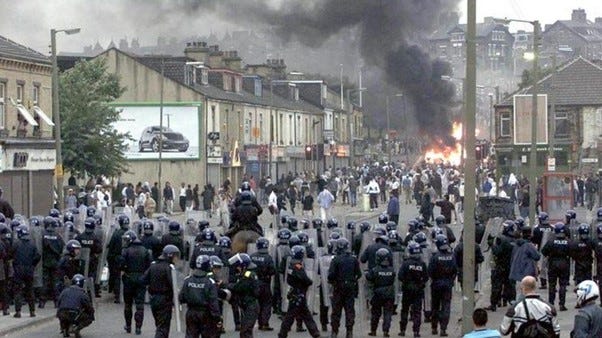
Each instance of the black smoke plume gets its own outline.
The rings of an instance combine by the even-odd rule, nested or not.
[[[421,130],[433,139],[449,144],[453,143],[449,113],[453,105],[454,87],[450,82],[442,79],[443,75],[451,75],[451,68],[443,62],[431,59],[417,44],[437,28],[438,18],[456,10],[459,0],[308,0],[301,1],[234,0],[189,0],[184,2],[190,12],[213,11],[223,19],[256,25],[261,24],[271,27],[278,36],[285,41],[296,40],[312,48],[328,48],[322,44],[335,34],[359,34],[359,49],[366,66],[379,68],[389,87],[387,91],[391,92],[402,91],[414,106],[414,116]]]

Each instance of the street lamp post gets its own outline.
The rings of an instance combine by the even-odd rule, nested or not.
[[[346,98],[348,106],[347,128],[348,130],[347,136],[349,148],[349,152],[348,157],[349,159],[348,166],[351,167],[354,158],[353,141],[352,125],[351,122],[353,115],[353,106],[351,102],[350,96],[351,92],[362,92],[366,90],[366,88],[359,88],[355,89],[346,89]]]
[[[526,20],[510,19],[504,18],[506,19],[494,19],[495,22],[506,24],[512,22],[527,23],[533,25],[533,45],[532,84],[532,102],[531,125],[531,143],[529,163],[529,218],[531,226],[535,225],[536,213],[536,196],[538,183],[537,182],[537,136],[538,95],[538,78],[539,80],[538,69],[539,48],[538,44],[541,28],[540,24],[538,20],[530,21]]]
[[[52,76],[51,80],[52,84],[52,113],[55,125],[55,135],[56,159],[55,174],[59,207],[61,210],[64,208],[63,187],[64,172],[63,171],[61,125],[61,121],[59,109],[59,92],[58,69],[56,51],[56,33],[63,32],[68,35],[76,34],[80,32],[80,28],[74,28],[72,29],[51,29],[50,33],[51,37],[51,48],[52,70]]]

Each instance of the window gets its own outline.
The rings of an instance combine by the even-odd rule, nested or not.
[[[258,132],[261,144],[264,140],[263,125],[263,115],[261,114],[259,114],[259,128]]]
[[[451,36],[450,40],[453,41],[459,41],[463,42],[465,40],[463,32],[459,32],[457,33],[452,33]]]
[[[5,122],[5,115],[6,95],[6,83],[4,82],[0,82],[0,129],[3,129],[5,125],[4,120]]]
[[[511,115],[509,112],[505,112],[500,114],[500,137],[510,137],[511,135]]]
[[[24,88],[24,84],[20,83],[18,83],[17,86],[17,103],[23,103]]]
[[[496,56],[496,52],[497,46],[496,44],[488,44],[488,55],[491,56]]]
[[[570,135],[570,125],[569,116],[567,112],[563,112],[561,111],[555,113],[554,122],[555,128],[554,137],[557,138],[568,138]]]
[[[503,41],[505,40],[505,36],[504,31],[494,31],[496,30],[492,31],[492,41]]]
[[[211,107],[211,115],[212,127],[211,131],[216,131],[216,113],[215,111],[216,107],[217,106],[213,105]]]
[[[33,103],[34,105],[38,105],[39,107],[39,99],[40,87],[36,85],[34,85],[32,93],[32,97]]]
[[[293,142],[294,127],[293,122],[293,118],[292,114],[289,114],[289,134],[288,136],[289,144],[292,144]]]

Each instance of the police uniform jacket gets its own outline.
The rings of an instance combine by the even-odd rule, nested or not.
[[[63,290],[60,295],[58,299],[58,310],[74,310],[81,311],[90,315],[93,316],[95,312],[89,297],[84,289],[76,285],[71,285]]]
[[[134,240],[127,248],[123,250],[121,260],[121,269],[124,273],[123,279],[130,282],[137,283],[139,279],[149,267],[151,263],[151,256],[149,252],[142,244],[140,240]]]
[[[221,317],[218,300],[218,288],[215,280],[209,277],[208,273],[200,270],[194,270],[192,274],[184,279],[183,285],[179,295],[179,299],[180,303],[188,305],[188,309],[206,312],[218,321]]]
[[[395,290],[394,286],[395,278],[395,273],[393,267],[389,266],[378,266],[366,272],[366,279],[372,283],[373,287],[373,296],[383,299],[394,299],[395,295]]]
[[[169,296],[173,295],[172,281],[170,263],[161,257],[158,261],[152,262],[150,266],[143,275],[141,281],[146,285],[148,285],[148,291],[150,295],[156,295]],[[168,297],[170,303],[172,298]]]
[[[408,259],[404,260],[399,270],[397,278],[402,284],[402,290],[407,293],[408,292],[422,292],[424,289],[429,277],[428,278],[428,273],[426,263],[419,258],[410,256]]]

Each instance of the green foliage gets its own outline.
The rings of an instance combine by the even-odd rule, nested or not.
[[[521,75],[521,82],[518,84],[519,90],[523,89],[532,85],[533,83],[533,79],[532,70],[528,69],[525,69]],[[548,67],[544,69],[543,70],[540,66],[538,69],[538,81],[539,81],[545,77],[553,72],[553,71],[552,67]]]
[[[126,142],[132,139],[129,133],[120,133],[111,125],[119,119],[119,112],[107,105],[120,97],[125,90],[119,83],[119,79],[116,75],[107,73],[106,62],[102,59],[78,62],[73,69],[61,74],[59,95],[61,123],[61,130],[63,142],[62,154],[65,168],[78,177],[104,175],[108,177],[113,177],[127,171],[128,166],[124,153]]]

